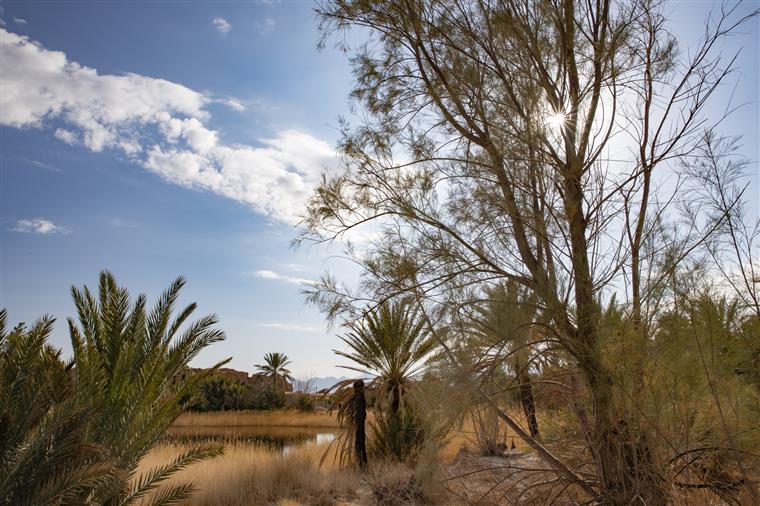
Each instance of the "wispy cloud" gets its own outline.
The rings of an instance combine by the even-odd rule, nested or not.
[[[241,112],[246,110],[246,106],[240,100],[229,97],[224,98],[216,99],[215,102],[223,104],[231,109],[236,111]]]
[[[107,219],[108,224],[113,227],[120,228],[136,228],[140,225],[136,222],[119,218],[112,217]]]
[[[316,281],[311,279],[299,277],[294,277],[280,274],[276,272],[269,270],[259,270],[253,273],[253,275],[258,278],[270,280],[274,280],[292,284],[305,285],[312,285],[316,283]]]
[[[28,20],[21,18],[14,17],[12,18],[15,24],[20,25],[26,25]]]
[[[45,235],[59,233],[65,234],[71,232],[67,228],[56,225],[50,220],[43,218],[30,218],[28,219],[21,219],[17,220],[12,230],[16,232],[27,233],[31,233]]]
[[[276,330],[291,331],[304,332],[322,332],[324,329],[318,327],[284,323],[273,322],[271,323],[260,323],[256,324],[257,327],[261,327],[268,328]]]
[[[257,27],[258,31],[261,35],[265,35],[272,32],[276,28],[276,23],[274,19],[268,17],[257,23]]]
[[[296,224],[304,211],[305,200],[319,180],[323,168],[335,164],[335,153],[331,146],[307,133],[294,129],[284,130],[269,138],[259,139],[259,146],[221,143],[219,132],[207,127],[209,116],[206,106],[220,100],[176,83],[135,74],[105,75],[69,60],[63,52],[49,50],[28,38],[0,28],[0,84],[4,92],[0,95],[0,124],[18,128],[43,128],[55,126],[54,136],[69,144],[82,145],[95,152],[111,149],[120,151],[133,161],[169,182],[191,188],[209,191],[246,204],[256,211],[279,221]],[[224,99],[229,107],[240,110],[242,103]]]
[[[61,169],[55,166],[48,163],[43,162],[36,160],[25,158],[21,158],[22,161],[30,165],[40,168],[55,172],[61,172]]]
[[[212,23],[217,30],[221,33],[226,35],[230,31],[232,27],[228,21],[221,17],[217,17],[212,20]]]

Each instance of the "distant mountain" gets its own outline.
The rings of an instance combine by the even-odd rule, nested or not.
[[[337,383],[349,378],[344,376],[338,377],[329,376],[331,377],[319,377],[304,379],[296,379],[294,382],[294,387],[296,391],[307,391],[313,393],[315,393],[325,388],[330,388]]]

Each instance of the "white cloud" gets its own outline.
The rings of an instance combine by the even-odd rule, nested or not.
[[[136,228],[140,225],[134,221],[126,220],[119,218],[108,218],[107,221],[110,226],[118,228]]]
[[[328,144],[306,133],[294,129],[281,131],[273,137],[261,140],[258,146],[222,143],[218,132],[205,126],[209,116],[205,106],[220,100],[175,83],[136,74],[102,75],[95,70],[70,61],[63,52],[48,50],[28,38],[0,29],[0,50],[4,56],[0,62],[0,124],[20,128],[46,128],[55,124],[54,136],[67,144],[82,145],[95,152],[110,149],[121,151],[135,162],[170,182],[187,187],[210,191],[248,205],[258,212],[286,223],[295,224],[303,213],[305,200],[319,179],[323,167],[335,164],[335,153]],[[223,103],[238,111],[243,105],[233,99],[223,99]]]
[[[50,220],[43,218],[32,218],[28,219],[20,219],[16,221],[15,225],[12,229],[13,231],[25,233],[33,233],[45,235],[56,233],[69,233],[69,230],[63,227],[56,225]]]
[[[27,20],[25,19],[14,17],[12,18],[15,24],[21,25],[25,25],[27,24]]]
[[[67,144],[72,145],[76,144],[78,142],[78,138],[77,134],[69,130],[59,128],[54,132],[54,136],[60,140],[61,140]]]
[[[279,330],[289,331],[306,332],[320,332],[324,331],[324,329],[312,326],[307,326],[285,323],[274,322],[270,323],[259,323],[255,326]]]
[[[227,34],[231,29],[231,25],[228,21],[221,17],[217,17],[212,20],[212,23],[219,32],[223,34]]]
[[[273,280],[279,281],[292,284],[305,285],[312,285],[316,283],[314,280],[306,278],[296,277],[289,276],[280,274],[270,270],[260,270],[253,273],[254,276],[262,279]]]
[[[257,29],[261,35],[265,35],[272,32],[277,24],[274,19],[268,17],[258,23],[257,24]]]
[[[236,111],[241,112],[246,110],[246,106],[241,101],[230,97],[214,100],[217,102],[223,104],[231,109]]]

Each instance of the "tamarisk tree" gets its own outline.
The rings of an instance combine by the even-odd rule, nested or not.
[[[560,349],[582,378],[588,400],[580,416],[593,472],[579,474],[524,430],[517,433],[568,482],[584,493],[607,504],[663,504],[667,499],[663,467],[655,464],[654,450],[640,414],[629,408],[614,377],[615,364],[601,352],[600,301],[614,293],[625,296],[636,350],[624,358],[640,371],[645,367],[651,318],[665,279],[722,226],[725,215],[704,213],[689,227],[673,227],[679,187],[662,183],[680,162],[687,165],[722,118],[706,116],[705,105],[732,70],[736,59],[719,55],[720,41],[755,13],[723,9],[706,24],[701,44],[686,51],[669,31],[660,4],[651,1],[571,0],[390,1],[336,0],[319,6],[325,43],[334,34],[357,28],[369,41],[353,50],[342,36],[341,45],[351,53],[356,83],[352,96],[363,113],[361,124],[345,126],[340,148],[344,169],[326,175],[310,201],[303,240],[332,241],[373,222],[372,239],[357,258],[365,269],[365,287],[375,299],[410,294],[440,318],[464,299],[481,297],[494,282],[507,281],[523,286],[536,296],[542,320],[551,323],[551,345]],[[349,310],[362,294],[350,293],[328,274],[309,296],[334,319]],[[504,422],[520,430],[507,413],[499,412]],[[637,385],[625,395],[642,395],[643,385]]]

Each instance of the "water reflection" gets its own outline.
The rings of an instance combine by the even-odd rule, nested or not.
[[[280,451],[285,454],[294,448],[309,444],[319,444],[331,442],[336,436],[335,432],[322,428],[288,427],[276,426],[199,426],[195,427],[173,427],[168,430],[165,436],[166,442],[176,444],[195,444],[207,442],[246,444],[267,447],[275,451]]]

